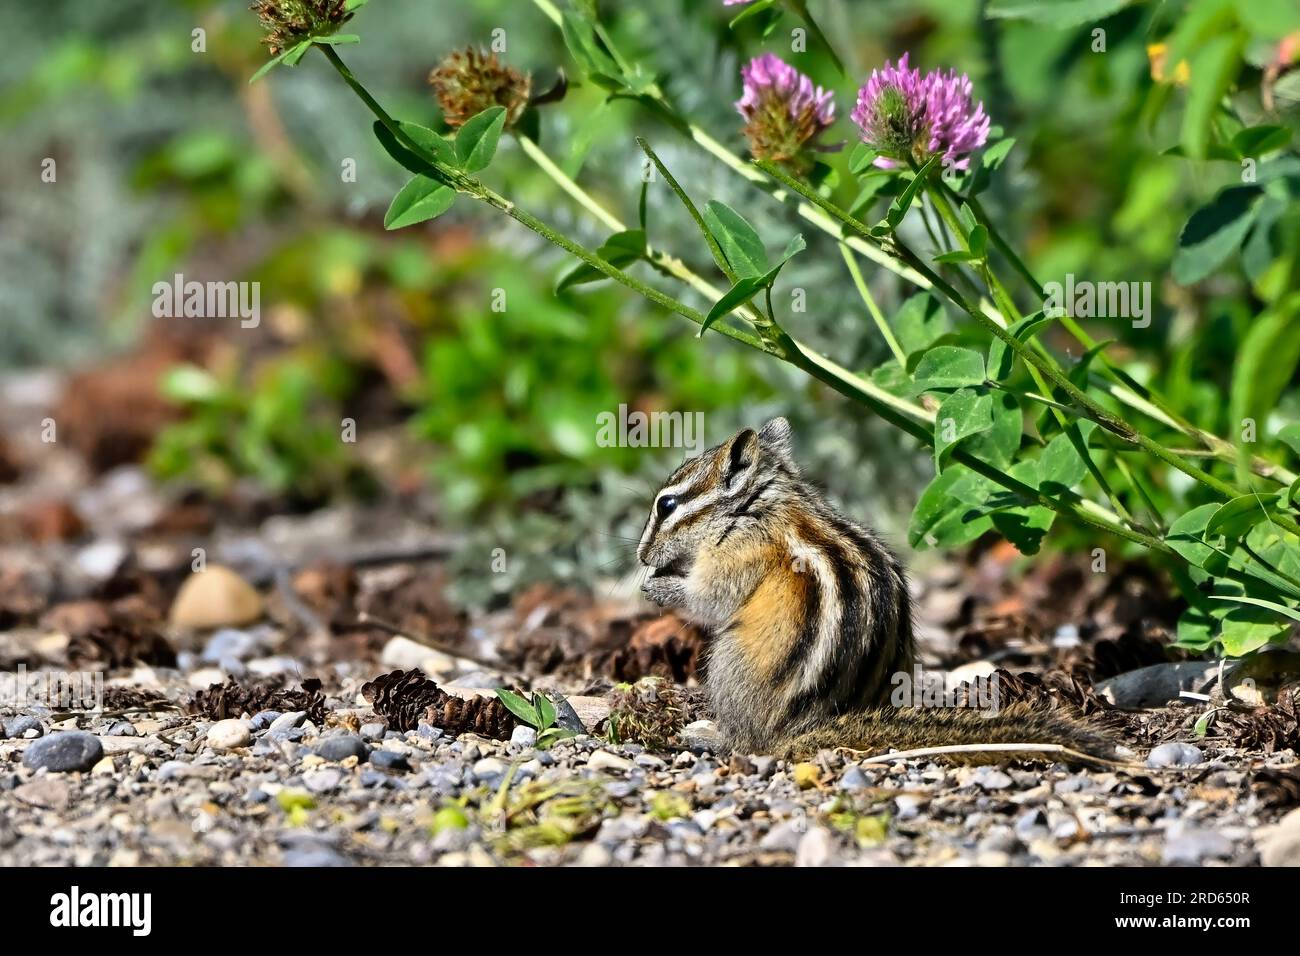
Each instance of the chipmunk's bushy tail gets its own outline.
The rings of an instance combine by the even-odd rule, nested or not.
[[[1084,723],[1047,708],[1020,702],[989,712],[966,708],[882,708],[841,714],[824,725],[790,739],[777,753],[787,759],[808,759],[820,750],[842,748],[882,755],[892,749],[900,751],[956,745],[989,744],[1057,744],[1104,762],[1117,759],[1113,742]],[[1021,759],[1074,762],[1079,759],[1058,753],[997,751],[993,752],[945,755],[945,759],[961,763],[987,763]]]

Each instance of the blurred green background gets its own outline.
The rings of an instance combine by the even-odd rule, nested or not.
[[[0,368],[91,365],[150,336],[152,283],[172,277],[261,281],[263,326],[248,335],[223,326],[217,359],[159,381],[186,416],[159,438],[149,461],[159,475],[219,489],[244,474],[306,506],[366,490],[334,435],[342,415],[366,429],[401,428],[410,438],[446,521],[475,535],[462,559],[479,567],[490,546],[536,555],[520,574],[565,577],[618,566],[626,553],[616,535],[636,535],[652,487],[681,453],[597,447],[595,417],[620,406],[704,413],[709,444],[775,413],[791,417],[806,466],[851,512],[877,524],[901,547],[908,513],[932,471],[925,453],[796,372],[670,315],[623,290],[602,285],[553,294],[567,258],[508,221],[465,202],[430,224],[387,234],[382,213],[406,177],[370,136],[371,116],[317,54],[250,86],[246,80],[266,58],[257,22],[242,0],[52,0],[8,7],[0,99]],[[967,70],[994,121],[1018,142],[984,202],[1041,277],[1153,283],[1157,305],[1150,329],[1111,323],[1098,337],[1115,339],[1135,376],[1156,380],[1204,425],[1226,432],[1224,396],[1234,347],[1251,315],[1250,281],[1224,281],[1193,291],[1171,284],[1168,267],[1187,216],[1240,174],[1233,163],[1193,163],[1175,154],[1187,90],[1154,77],[1151,45],[1175,26],[1187,3],[1095,3],[1097,18],[987,17],[987,5],[968,0],[854,2],[815,0],[811,5],[854,77],[842,81],[820,50],[790,54],[787,22],[764,39],[756,26],[728,30],[735,9],[707,0],[601,3],[602,16],[623,49],[650,66],[683,112],[743,155],[736,100],[741,63],[768,48],[836,90],[839,121],[827,140],[850,139],[853,92],[872,67],[909,50],[915,65]],[[437,109],[424,78],[444,54],[506,30],[506,59],[546,90],[568,61],[558,28],[526,0],[372,0],[351,26],[363,41],[342,51],[353,69],[396,116],[437,126]],[[634,221],[642,164],[633,136],[644,135],[697,199],[718,198],[744,213],[764,235],[789,236],[798,221],[634,102],[604,103],[601,91],[573,83],[563,102],[540,109],[541,146],[621,219]],[[805,226],[810,252],[793,261],[782,283],[807,290],[807,312],[791,317],[790,331],[852,369],[869,370],[886,354],[829,238]],[[505,139],[490,181],[532,212],[594,249],[605,234]],[[1260,0],[1237,53],[1245,72],[1263,76],[1297,17],[1295,3]],[[663,184],[649,192],[650,238],[704,270],[708,254]],[[894,315],[910,290],[872,267],[866,276],[887,314]],[[1282,73],[1269,122],[1295,125],[1296,73]],[[1239,103],[1245,120],[1262,123],[1258,92]],[[39,181],[42,160],[57,160],[58,183]],[[191,50],[195,28],[205,31],[206,51]],[[1092,51],[1096,27],[1104,29],[1105,52]],[[511,575],[481,585],[513,588]],[[498,288],[509,307],[491,309]],[[355,159],[355,182],[340,174]]]

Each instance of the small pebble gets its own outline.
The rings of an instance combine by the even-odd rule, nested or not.
[[[69,772],[88,771],[104,757],[103,747],[97,736],[81,731],[61,731],[39,739],[27,746],[23,754],[23,764],[31,770],[45,769],[51,772]]]
[[[225,719],[212,724],[207,733],[206,738],[208,745],[218,750],[228,750],[246,747],[252,742],[252,734],[247,723],[240,719]]]
[[[355,756],[359,762],[364,762],[368,755],[368,750],[364,741],[358,736],[345,734],[323,739],[316,745],[315,754],[324,760],[333,761],[342,761]]]
[[[1201,763],[1203,759],[1202,753],[1199,748],[1180,742],[1168,742],[1158,746],[1151,751],[1146,760],[1146,766],[1154,768],[1180,766],[1191,766]]]

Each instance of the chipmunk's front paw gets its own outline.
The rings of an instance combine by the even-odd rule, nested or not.
[[[662,607],[669,608],[677,608],[684,607],[686,602],[685,579],[677,575],[651,575],[642,586],[642,593],[652,602]]]

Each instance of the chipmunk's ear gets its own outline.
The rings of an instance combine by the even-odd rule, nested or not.
[[[766,422],[758,432],[758,440],[762,448],[789,464],[793,464],[791,444],[792,429],[787,419],[783,417],[777,417]]]
[[[759,436],[753,429],[747,428],[737,433],[727,444],[724,452],[723,467],[723,480],[727,490],[734,490],[746,484],[755,472],[759,449]]]

